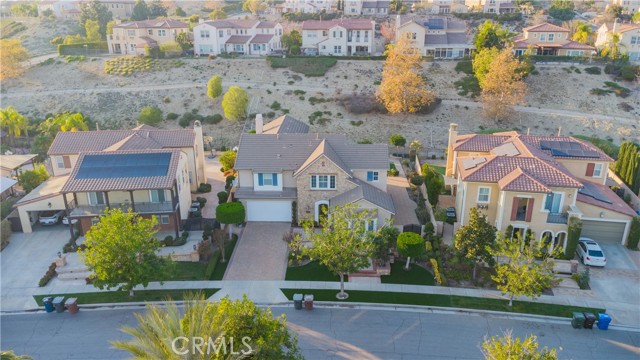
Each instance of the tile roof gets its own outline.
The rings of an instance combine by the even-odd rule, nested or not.
[[[16,203],[16,206],[19,206],[37,201],[47,198],[53,197],[60,194],[62,188],[69,178],[69,174],[64,176],[52,177],[48,179],[22,198]]]
[[[260,21],[258,25],[257,24],[257,28],[273,28],[279,23],[272,22]]]
[[[229,19],[222,20],[218,20],[206,21],[203,23],[217,28],[238,28],[247,29],[251,28],[259,22],[259,20]]]
[[[104,191],[130,190],[165,189],[172,188],[175,179],[181,152],[179,149],[167,149],[163,150],[126,151],[104,152],[90,152],[80,154],[78,161],[67,181],[61,189],[62,193]],[[121,156],[135,154],[143,156],[155,154],[170,154],[166,174],[162,175],[146,176],[138,175],[137,169],[134,165],[120,167],[118,170],[125,174],[130,173],[132,176],[118,177],[101,177],[99,174],[94,177],[85,175],[91,174],[91,170],[86,168],[88,165],[85,159],[90,159],[95,160],[96,157],[104,158],[104,163],[116,163]]]
[[[0,176],[0,194],[3,193],[8,190],[12,187],[17,184],[17,180],[3,176]]]
[[[569,29],[564,28],[548,23],[543,23],[541,24],[540,24],[524,28],[523,31],[532,32],[569,32]]]
[[[264,44],[269,42],[274,36],[273,34],[256,34],[250,41],[250,43]]]
[[[576,201],[592,205],[630,216],[638,216],[632,208],[631,208],[618,196],[609,188],[605,185],[593,183],[588,181],[583,181],[584,185],[584,189],[579,190],[576,199]]]
[[[333,148],[329,145],[324,138],[316,148],[301,166],[294,172],[294,176],[299,174],[321,157],[324,156],[334,163],[337,166],[350,176],[352,175],[350,169],[346,166],[342,160],[336,153]]]
[[[374,22],[369,19],[337,19],[335,20],[312,20],[304,21],[302,25],[302,30],[327,30],[335,26],[341,26],[348,30],[372,30],[374,27]]]
[[[473,45],[467,43],[467,38],[465,33],[447,33],[445,34],[426,34],[424,44],[425,46],[432,45],[468,45],[473,48]]]
[[[556,158],[564,158],[580,160],[603,161],[610,162],[615,161],[600,149],[586,140],[579,139],[567,136],[547,136],[525,135],[519,135],[519,138],[523,143],[532,147],[539,151]],[[540,143],[542,141],[564,141],[578,144],[582,150],[593,151],[598,154],[596,158],[590,157],[576,157],[574,156],[570,157],[554,155],[553,156],[549,150],[542,150]]]
[[[573,41],[569,41],[568,43],[562,45],[561,47],[564,49],[569,49],[588,50],[595,50],[595,47],[577,42]]]
[[[38,155],[36,154],[16,154],[12,155],[0,155],[0,168],[8,170],[14,170],[31,161]]]
[[[160,19],[137,21],[129,22],[125,22],[120,24],[114,25],[114,28],[125,28],[129,29],[140,28],[187,28],[189,27],[187,23],[178,20],[172,19]]]
[[[492,135],[479,134],[464,138],[460,141],[456,141],[455,145],[453,147],[454,150],[459,151],[469,151],[488,152],[494,148],[502,144],[511,137],[507,136],[502,136]]]
[[[252,36],[248,35],[233,35],[225,42],[228,44],[246,44],[250,39],[251,41]]]
[[[330,199],[329,202],[331,207],[352,203],[362,200],[365,200],[375,205],[388,211],[394,215],[396,212],[392,197],[387,193],[375,187],[357,179],[350,179],[350,181],[357,185],[355,188],[338,195]]]
[[[549,193],[551,190],[532,176],[523,170],[519,165],[516,169],[498,181],[498,185],[502,191],[521,191],[526,192]]]
[[[296,133],[308,133],[309,129],[308,125],[288,115],[284,115],[273,120],[268,123],[263,125],[263,134],[273,134]]]

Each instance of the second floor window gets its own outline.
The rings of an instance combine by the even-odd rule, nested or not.
[[[261,186],[278,186],[277,175],[277,173],[259,173],[258,176],[258,185]]]
[[[224,32],[223,30],[219,30],[218,33],[220,38],[224,37]]]
[[[528,222],[531,221],[531,215],[532,217],[534,198],[514,197],[513,200],[512,210],[511,217],[511,221],[524,221]]]
[[[478,193],[477,202],[482,203],[488,203],[490,198],[490,188],[488,187],[481,187],[478,189]]]
[[[209,30],[202,30],[200,33],[201,38],[209,38],[210,36],[210,34]]]
[[[630,42],[631,46],[632,45],[640,44],[640,36],[632,36]]]
[[[379,173],[376,171],[368,171],[367,174],[367,181],[370,182],[377,182],[379,178]]]
[[[148,30],[148,35],[153,35],[153,30],[151,29]]]
[[[550,42],[554,41],[554,37],[555,35],[554,33],[550,33],[549,35],[548,33],[548,41]]]
[[[128,36],[132,37],[135,36],[135,30],[128,30],[128,32],[127,30]]]
[[[164,37],[165,35],[166,37],[166,30],[158,30],[158,36]]]
[[[165,191],[163,190],[150,190],[150,198],[151,202],[156,203],[163,203],[166,201],[165,196]]]
[[[336,189],[336,175],[311,175],[311,189]]]
[[[593,177],[601,177],[602,173],[603,165],[602,163],[594,164]]]
[[[555,214],[560,213],[561,202],[562,198],[562,194],[560,193],[549,193],[547,195],[544,208],[550,212]]]
[[[56,159],[57,168],[60,169],[66,169],[71,168],[70,160],[68,156],[57,156]]]

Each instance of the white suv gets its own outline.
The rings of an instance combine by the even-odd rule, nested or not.
[[[604,254],[601,248],[598,243],[593,240],[589,238],[581,237],[579,240],[576,252],[579,258],[580,258],[584,265],[596,266],[600,266],[602,267],[606,265],[606,259]]]
[[[64,213],[64,211],[44,211],[39,214],[39,223],[42,225],[55,225],[59,223]]]

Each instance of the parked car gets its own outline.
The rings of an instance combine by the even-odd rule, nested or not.
[[[65,216],[64,218],[63,216],[62,223],[65,225],[69,225],[69,220],[67,216]],[[78,221],[78,219],[73,219],[72,218],[71,222],[74,226]]]
[[[596,266],[600,266],[602,267],[606,265],[606,258],[601,248],[598,243],[593,240],[589,238],[581,237],[579,240],[576,252],[578,256],[584,265]]]
[[[39,223],[42,225],[54,225],[58,224],[61,220],[64,213],[63,211],[44,211],[39,214]]]

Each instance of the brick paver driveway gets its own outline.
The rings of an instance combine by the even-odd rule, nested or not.
[[[224,280],[284,280],[287,263],[287,245],[282,239],[283,234],[288,231],[291,223],[265,222],[248,222],[237,244],[224,277]]]

